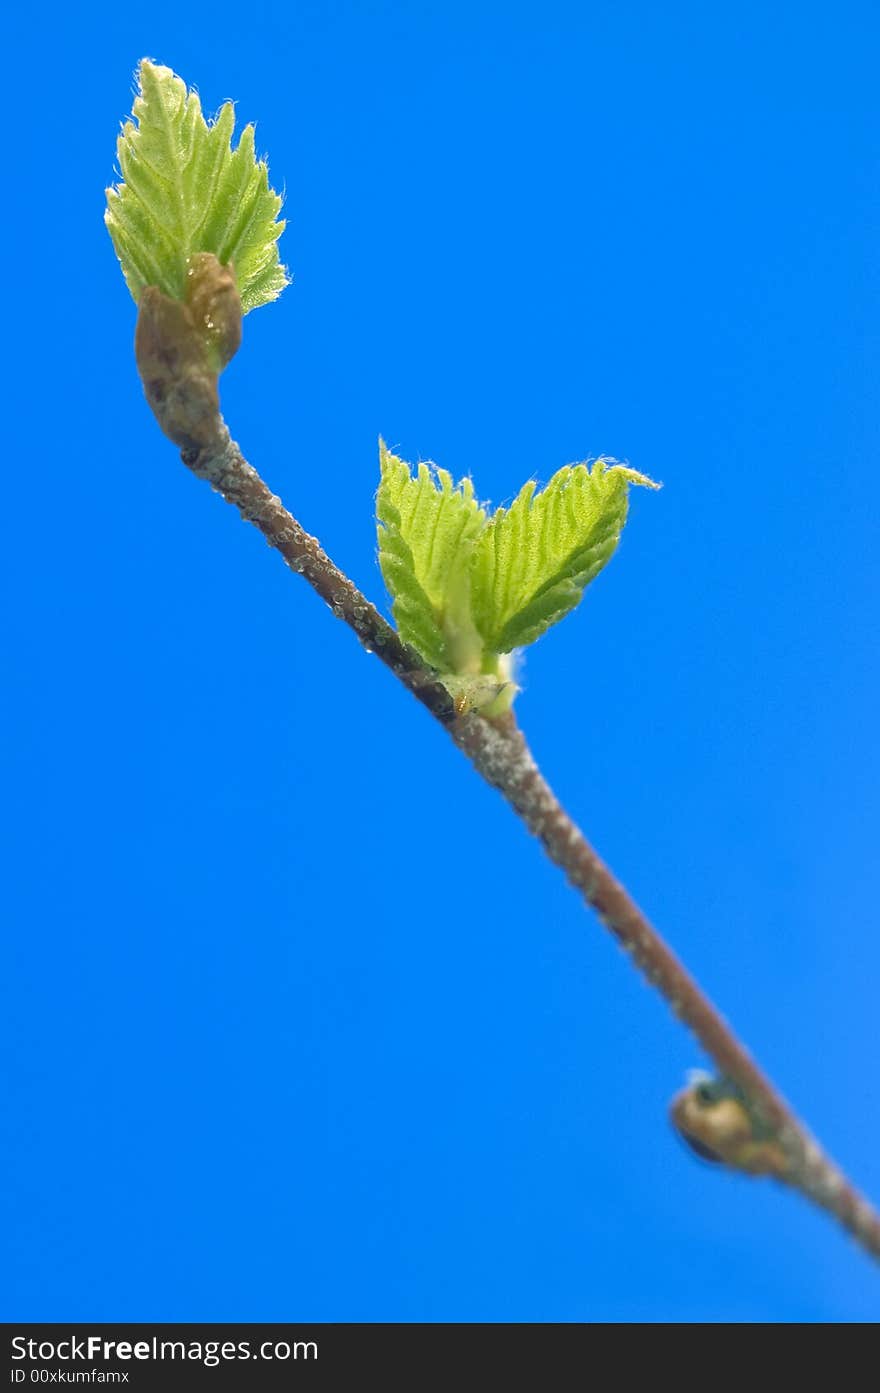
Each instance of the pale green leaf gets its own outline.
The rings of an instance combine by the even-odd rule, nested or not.
[[[278,219],[282,198],[269,187],[267,164],[255,158],[253,125],[246,126],[233,150],[234,109],[227,101],[213,122],[205,122],[199,99],[170,69],[142,60],[138,72],[139,92],[116,145],[122,183],[107,190],[106,222],[131,293],[137,302],[144,287],[151,284],[173,298],[183,299],[188,258],[198,252],[212,252],[224,266],[232,262],[244,313],[276,298],[289,280],[279,261],[277,241],[286,224]]]
[[[599,460],[591,468],[583,463],[562,468],[539,493],[534,482],[527,483],[509,508],[499,508],[481,534],[473,555],[471,600],[474,621],[489,651],[504,654],[532,642],[577,605],[586,587],[612,556],[626,519],[629,484],[657,487],[648,478],[626,468]]]
[[[401,636],[418,650],[428,664],[441,672],[478,671],[482,646],[471,621],[469,602],[469,574],[472,549],[485,523],[485,514],[474,498],[472,482],[467,478],[455,486],[448,472],[420,464],[414,477],[408,464],[390,453],[380,440],[381,481],[377,497],[377,511],[380,567],[393,602],[393,613]]]

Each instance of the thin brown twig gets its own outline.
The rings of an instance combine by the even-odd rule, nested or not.
[[[138,361],[147,396],[166,434],[182,446],[182,460],[264,535],[292,571],[303,576],[330,608],[443,725],[483,778],[499,791],[628,954],[641,974],[663,995],[675,1015],[689,1027],[739,1100],[732,1111],[714,1113],[710,1152],[731,1167],[752,1174],[769,1174],[800,1192],[836,1218],[867,1252],[880,1260],[880,1216],[818,1146],[707,997],[564,810],[540,772],[511,714],[491,720],[474,711],[459,715],[446,688],[296,520],[243,457],[220,416],[214,372],[213,388],[197,362],[193,370],[192,324],[180,326],[180,312],[148,289],[142,297],[137,346]]]

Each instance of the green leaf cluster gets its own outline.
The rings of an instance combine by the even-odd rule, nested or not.
[[[201,252],[212,252],[224,266],[232,263],[244,313],[277,298],[289,279],[279,260],[277,241],[286,224],[278,219],[282,198],[269,186],[267,164],[256,159],[253,124],[246,126],[233,150],[234,108],[228,101],[212,123],[205,120],[198,97],[171,70],[144,59],[138,69],[138,92],[133,105],[133,120],[125,121],[116,147],[122,183],[108,189],[105,220],[131,293],[137,302],[145,285],[155,286],[172,298],[183,299],[190,257]]]
[[[565,466],[541,489],[528,481],[509,508],[501,507],[490,515],[476,500],[470,479],[454,485],[448,472],[420,464],[415,473],[380,442],[381,481],[377,496],[379,559],[399,633],[457,691],[466,690],[470,678],[476,704],[485,704],[487,691],[492,702],[513,700],[510,654],[534,641],[577,606],[587,586],[612,557],[627,517],[629,486],[658,487],[649,478],[629,468],[602,460]]]

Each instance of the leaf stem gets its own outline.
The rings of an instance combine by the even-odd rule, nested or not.
[[[157,312],[165,301],[154,292],[144,297],[136,349],[148,399],[163,430],[181,445],[183,462],[256,527],[294,573],[302,575],[329,607],[442,724],[481,776],[500,793],[628,954],[645,979],[661,993],[676,1016],[689,1027],[723,1077],[736,1088],[757,1138],[771,1139],[780,1163],[756,1166],[748,1153],[724,1152],[716,1158],[747,1174],[770,1173],[831,1214],[870,1255],[880,1260],[880,1215],[818,1146],[690,974],[564,810],[540,772],[511,713],[490,718],[473,710],[460,716],[447,689],[299,523],[246,460],[230,436],[217,407],[216,387],[206,394],[202,372],[193,370],[185,352],[192,329],[175,320],[168,323]]]

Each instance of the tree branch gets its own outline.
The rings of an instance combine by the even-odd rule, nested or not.
[[[188,308],[147,287],[142,296],[135,349],[146,395],[165,433],[182,447],[182,461],[255,526],[295,573],[302,575],[330,608],[442,724],[482,777],[500,793],[629,955],[639,972],[661,993],[676,1016],[689,1027],[719,1071],[719,1080],[695,1082],[672,1102],[672,1120],[698,1153],[748,1175],[769,1175],[799,1191],[836,1218],[871,1255],[880,1260],[880,1216],[821,1150],[713,1005],[563,809],[539,770],[511,713],[491,720],[475,712],[458,713],[447,689],[293,517],[243,457],[220,416],[216,387],[216,365],[203,356]]]

